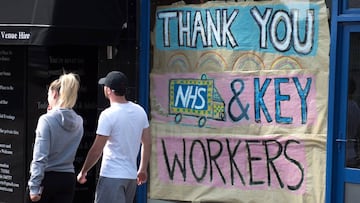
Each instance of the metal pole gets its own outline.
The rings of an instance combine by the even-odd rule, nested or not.
[[[139,102],[145,109],[147,113],[149,110],[148,106],[149,104],[149,69],[150,71],[149,63],[150,51],[149,53],[150,47],[150,0],[139,0],[140,4],[139,8],[141,15],[136,15],[140,17],[139,40]],[[147,183],[138,187],[136,195],[136,203],[147,203]]]

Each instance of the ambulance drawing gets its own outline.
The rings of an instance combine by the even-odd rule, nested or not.
[[[215,87],[213,79],[208,79],[206,74],[202,74],[201,79],[171,79],[169,82],[169,115],[175,115],[175,123],[180,123],[183,115],[188,116],[194,116],[199,118],[198,122],[198,126],[201,127],[205,126],[207,119],[212,119],[221,121],[225,121],[225,104],[223,100]]]

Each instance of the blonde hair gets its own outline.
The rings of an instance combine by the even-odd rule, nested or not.
[[[67,108],[73,108],[76,103],[78,94],[78,92],[80,85],[80,79],[78,75],[73,73],[68,73],[62,75],[57,79],[52,82],[49,87],[52,91],[57,91],[59,95],[59,99],[57,103],[62,107]]]

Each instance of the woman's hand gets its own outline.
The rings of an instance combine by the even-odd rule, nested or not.
[[[30,198],[32,202],[36,202],[40,200],[41,199],[41,195],[39,194],[33,194],[35,195],[30,195]]]

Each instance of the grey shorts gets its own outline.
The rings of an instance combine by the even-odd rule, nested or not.
[[[134,200],[135,195],[137,186],[136,179],[127,179],[109,178],[100,176],[97,184],[95,196],[95,203],[132,203]]]

